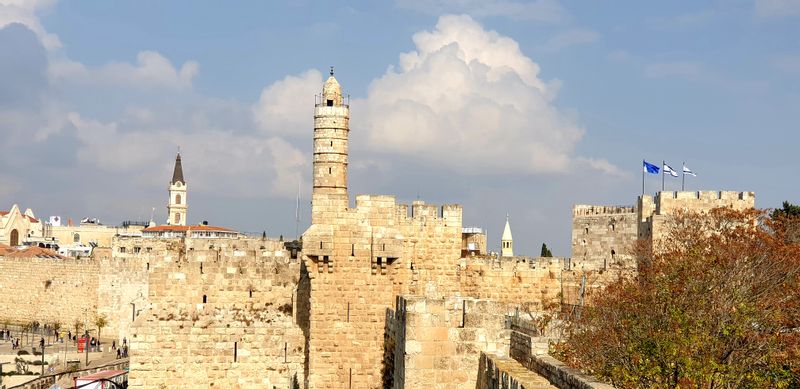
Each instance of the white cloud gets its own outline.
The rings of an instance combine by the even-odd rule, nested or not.
[[[776,18],[800,15],[800,0],[755,0],[755,7],[756,15],[763,18]]]
[[[493,31],[486,31],[469,16],[442,16],[434,31],[416,33],[413,38],[417,50],[401,55],[399,69],[389,69],[386,74],[372,82],[366,99],[354,101],[353,106],[360,114],[353,117],[354,136],[368,132],[366,141],[370,151],[395,153],[420,159],[464,173],[515,172],[564,172],[570,169],[575,145],[585,133],[574,116],[559,109],[553,104],[554,86],[539,78],[539,66],[521,52],[516,42]]]
[[[189,132],[166,128],[158,130],[121,129],[118,122],[103,122],[83,118],[80,114],[73,112],[68,114],[67,120],[73,129],[81,145],[77,153],[79,161],[87,165],[122,176],[131,177],[139,181],[157,184],[162,182],[165,176],[154,174],[152,167],[144,170],[142,166],[158,166],[164,163],[165,157],[173,155],[177,145],[181,146],[188,181],[196,191],[209,193],[225,188],[227,194],[242,197],[261,197],[267,194],[279,197],[294,198],[298,182],[308,168],[308,159],[306,155],[282,139],[275,137],[237,135],[230,132],[202,129]]]
[[[65,59],[56,60],[51,62],[47,72],[53,82],[120,86],[125,86],[135,88],[190,88],[194,77],[198,74],[199,64],[194,61],[186,61],[178,69],[166,58],[156,51],[140,51],[137,56],[137,63],[113,62],[98,68],[88,68],[81,63]]]
[[[34,32],[40,40],[45,48],[50,51],[58,49],[62,46],[58,36],[47,32],[41,24],[38,17],[36,16],[36,12],[50,8],[56,3],[56,0],[0,0],[0,29],[11,23],[19,23],[26,26]]]
[[[323,81],[321,73],[316,70],[309,70],[297,76],[291,75],[263,89],[259,100],[252,108],[254,120],[260,129],[268,133],[291,134],[306,134],[310,125],[309,118],[312,112],[314,94],[320,94]]]
[[[580,28],[576,28],[558,34],[549,39],[545,46],[546,49],[555,50],[559,50],[570,46],[594,43],[600,38],[600,34],[592,30]]]
[[[520,0],[516,1],[510,0],[395,0],[396,5],[403,8],[435,15],[451,13],[461,13],[468,14],[474,17],[506,17],[516,20],[521,20],[545,22],[558,22],[567,18],[567,13],[557,0]]]

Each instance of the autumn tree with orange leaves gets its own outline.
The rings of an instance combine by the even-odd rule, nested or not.
[[[587,307],[570,323],[566,341],[556,347],[556,351],[572,365],[583,369],[621,388],[785,388],[800,387],[800,242],[787,235],[796,219],[754,210],[742,211],[720,208],[705,214],[685,213],[676,215],[667,222],[666,232],[653,249],[650,241],[639,241],[634,249],[639,263],[639,273],[635,278],[616,282],[594,296],[592,306]]]

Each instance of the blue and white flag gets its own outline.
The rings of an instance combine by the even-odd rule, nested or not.
[[[653,174],[658,174],[660,170],[658,166],[651,164],[643,160],[643,172]]]
[[[663,165],[663,173],[664,175],[668,174],[672,176],[673,177],[677,177],[679,176],[678,173],[673,170],[670,166],[665,163]]]
[[[696,174],[692,172],[689,168],[684,165],[683,166],[683,174],[686,175],[690,175],[696,177]]]

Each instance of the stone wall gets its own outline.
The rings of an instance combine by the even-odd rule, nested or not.
[[[171,263],[151,268],[149,276],[149,308],[134,320],[130,342],[131,367],[129,387],[209,387],[274,387],[285,388],[303,384],[306,339],[302,330],[295,320],[297,288],[301,271],[299,261],[289,259],[287,255],[236,255],[234,251],[192,250],[174,258]]]
[[[546,305],[558,302],[561,291],[560,284],[560,275],[565,262],[564,258],[524,257],[478,257],[462,259],[458,268],[459,282],[459,295],[482,299],[490,299],[503,303],[521,306],[524,310],[535,311],[544,309]]]
[[[100,268],[96,261],[85,259],[72,259],[16,258],[0,257],[0,307],[4,307],[0,312],[0,321],[8,321],[16,323],[26,323],[37,319],[41,324],[59,322],[65,330],[72,328],[75,321],[89,324],[91,329],[98,306],[98,288]]]
[[[515,308],[500,302],[456,297],[441,299],[407,296],[397,298],[397,309],[388,311],[393,318],[389,322],[395,327],[386,332],[395,348],[394,359],[384,363],[394,367],[392,382],[394,388],[456,388],[475,387],[479,354],[483,351],[507,356],[510,330],[506,329],[503,317]]]
[[[408,205],[397,205],[393,196],[375,196],[361,195],[356,198],[356,208],[316,207],[327,210],[315,216],[316,222],[303,234],[303,252],[310,279],[310,301],[309,388],[354,387],[380,387],[384,354],[384,338],[387,309],[392,308],[397,295],[424,295],[437,297],[457,294],[459,287],[457,271],[461,246],[461,208],[457,206],[432,206],[420,201],[412,203],[410,216]]]
[[[571,268],[592,269],[603,269],[631,261],[630,249],[637,238],[638,223],[636,208],[630,207],[575,205],[573,209]]]

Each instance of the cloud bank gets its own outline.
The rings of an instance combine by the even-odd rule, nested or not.
[[[534,173],[557,173],[569,171],[573,163],[573,150],[585,132],[574,115],[558,108],[554,103],[558,82],[541,80],[539,66],[522,52],[515,41],[494,31],[487,31],[470,16],[442,16],[433,31],[418,32],[412,37],[417,50],[399,55],[399,64],[371,83],[367,97],[352,103],[364,114],[353,118],[355,133],[368,133],[367,143],[370,150],[395,154],[422,160],[467,173],[513,172]]]

